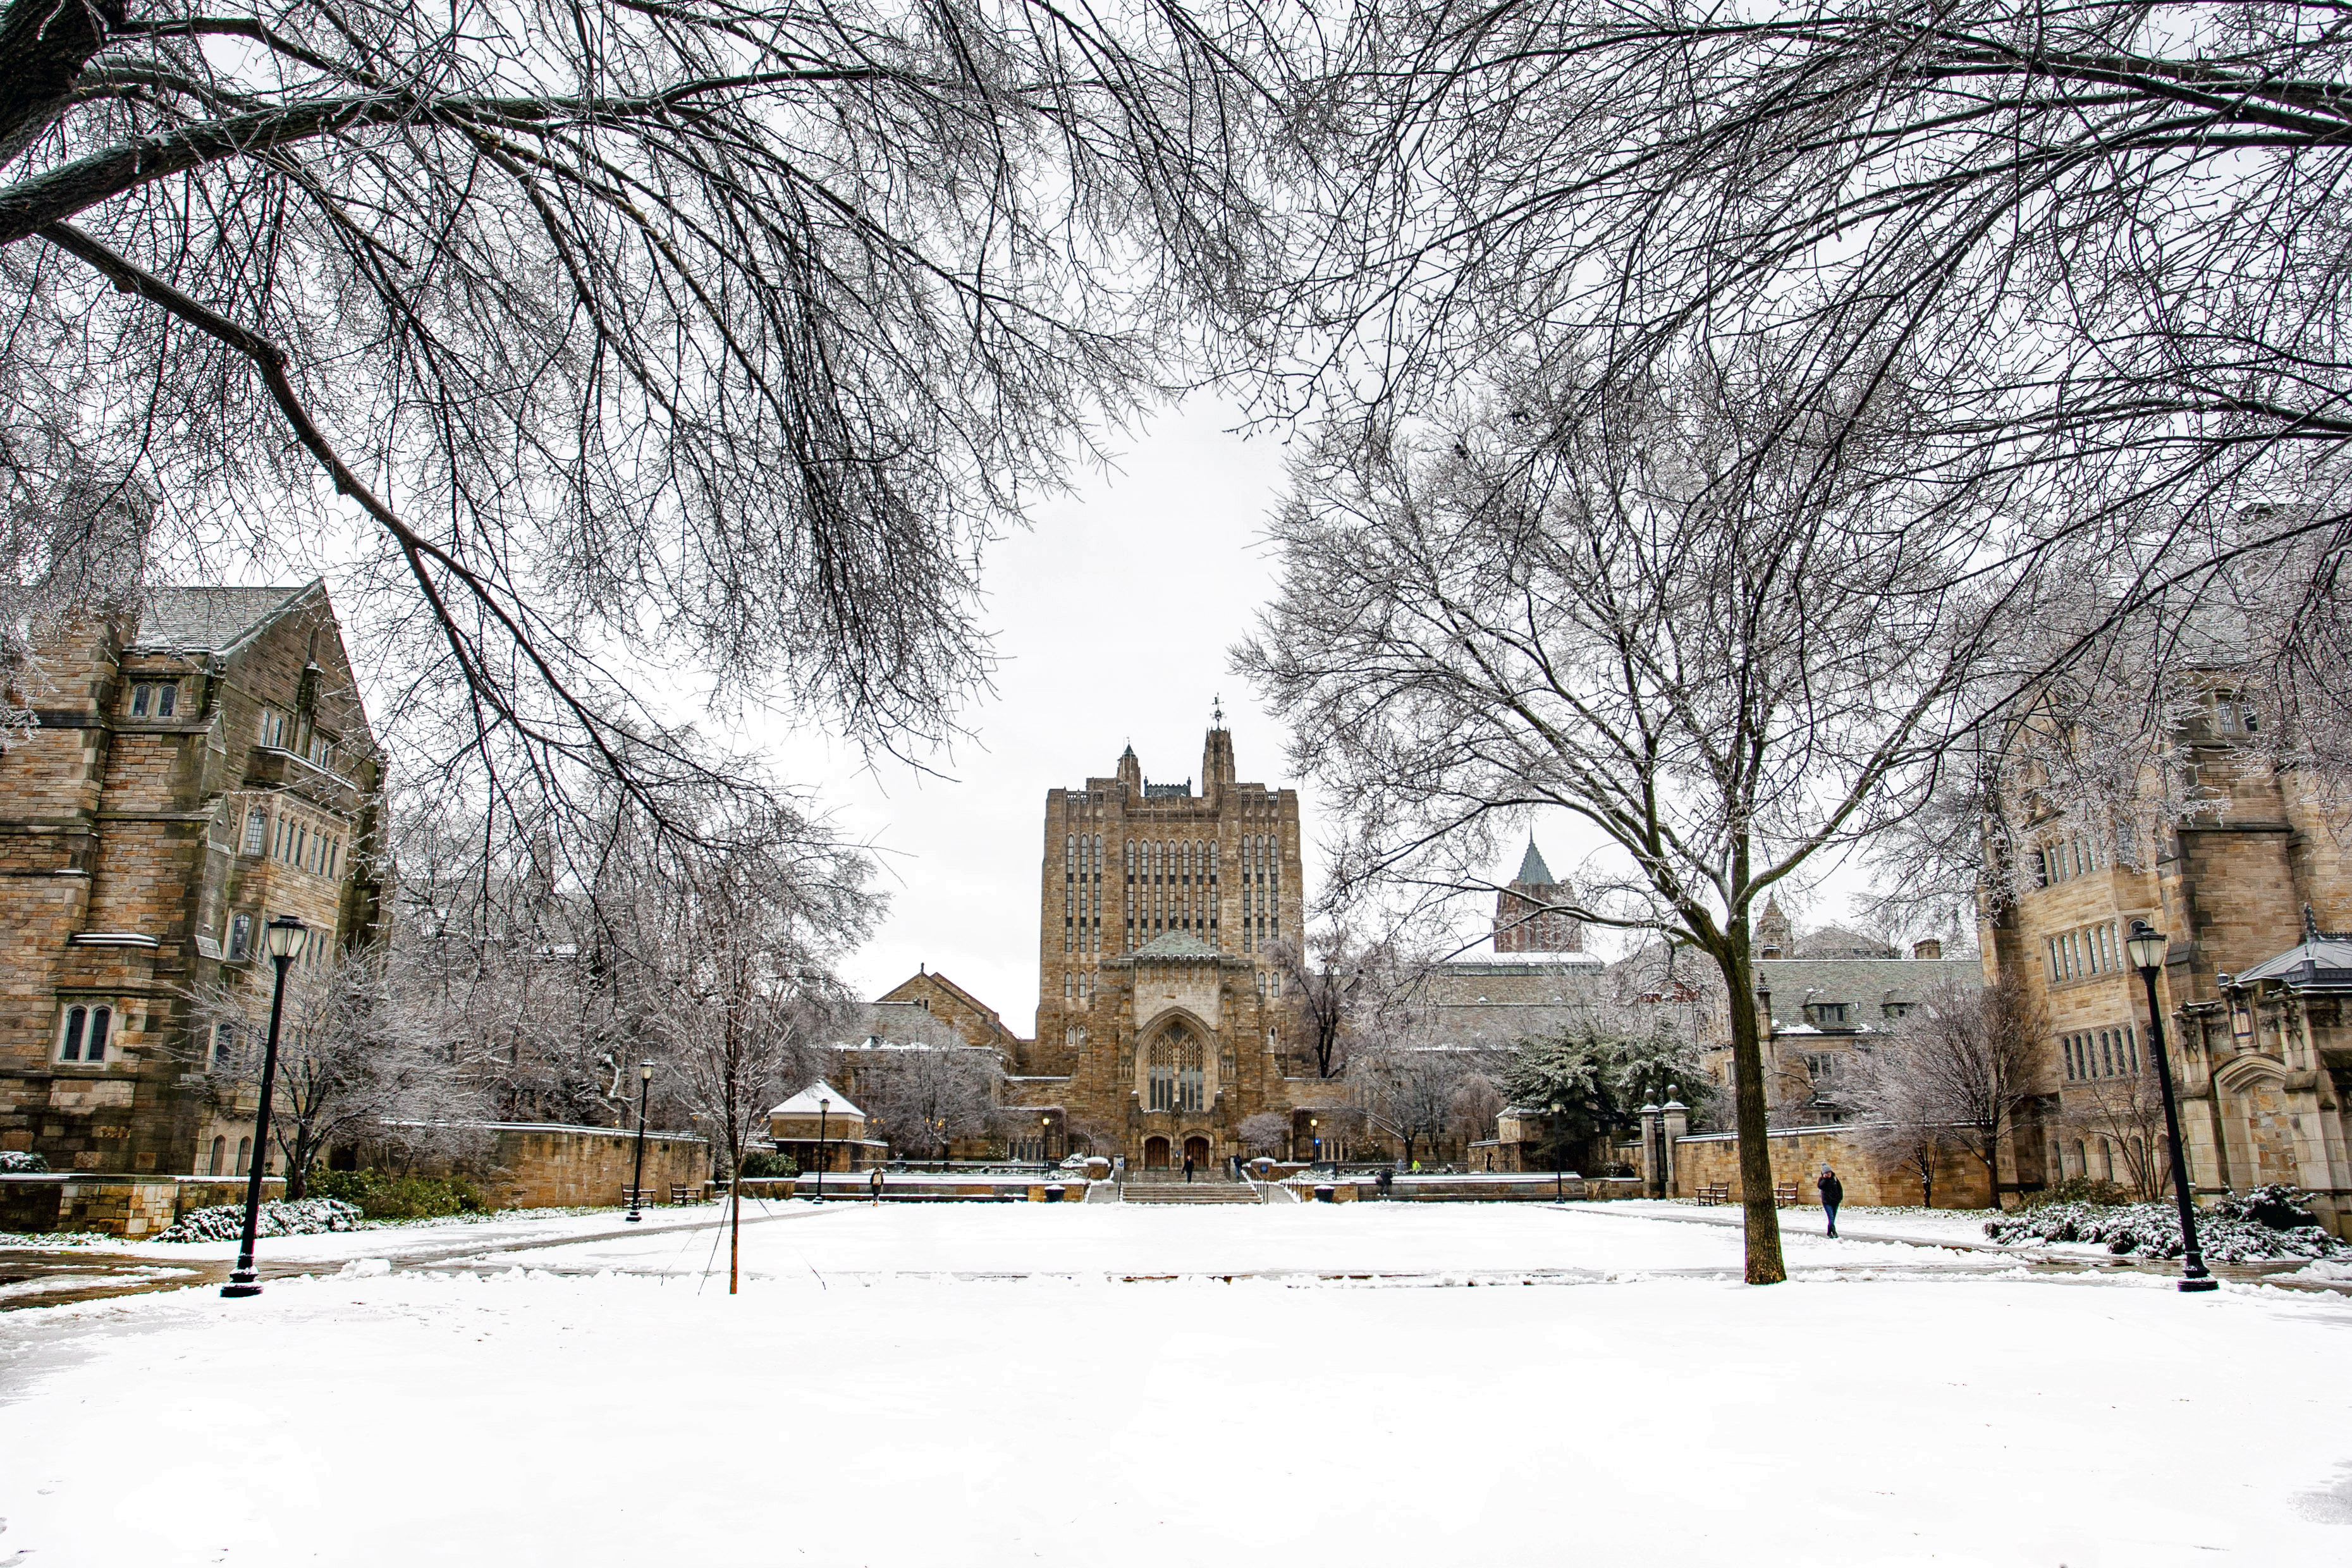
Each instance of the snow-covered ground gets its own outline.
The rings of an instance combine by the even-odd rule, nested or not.
[[[1363,1205],[1213,1208],[1117,1205],[790,1206],[743,1231],[744,1293],[730,1298],[712,1228],[656,1231],[496,1255],[523,1237],[481,1233],[482,1261],[466,1269],[409,1231],[286,1239],[265,1247],[392,1239],[314,1279],[277,1280],[255,1301],[180,1291],[0,1316],[0,1564],[598,1564],[744,1558],[833,1565],[1487,1560],[1772,1564],[2336,1564],[2352,1559],[2352,1301],[2245,1286],[2185,1298],[2152,1277],[1987,1274],[1997,1256],[1790,1236],[1791,1284],[1764,1290],[1737,1284],[1738,1233],[1605,1206]]]

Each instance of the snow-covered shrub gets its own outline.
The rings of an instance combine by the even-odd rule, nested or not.
[[[2135,1201],[2135,1194],[2121,1184],[2103,1179],[2076,1175],[2063,1178],[2025,1198],[2025,1206],[2031,1207],[2066,1203],[2106,1206],[2127,1205]]]
[[[50,1169],[44,1156],[37,1152],[12,1151],[0,1151],[0,1174],[46,1173]]]
[[[2352,1257],[2352,1248],[2318,1227],[2290,1189],[2264,1187],[2245,1195],[2229,1197],[2197,1216],[2200,1248],[2208,1262],[2234,1263],[2281,1259]],[[2177,1210],[2169,1204],[2094,1205],[2080,1203],[2048,1203],[1985,1222],[1986,1235],[1996,1242],[2042,1241],[2102,1244],[2114,1254],[2161,1258],[2179,1257],[2184,1251]],[[2273,1224],[2252,1216],[2257,1214],[2299,1224]]]
[[[299,1201],[265,1203],[258,1213],[257,1234],[265,1237],[356,1229],[362,1216],[360,1210],[350,1203],[330,1198],[307,1198]],[[191,1211],[152,1239],[166,1242],[233,1241],[241,1238],[244,1215],[242,1205],[220,1205]]]

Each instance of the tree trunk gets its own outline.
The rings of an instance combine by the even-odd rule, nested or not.
[[[1735,1120],[1745,1222],[1745,1280],[1752,1286],[1782,1282],[1786,1278],[1775,1204],[1759,1031],[1744,918],[1732,924],[1727,952],[1718,957],[1728,985],[1734,1068]]]
[[[46,131],[72,94],[89,60],[103,47],[107,32],[123,22],[121,0],[11,0],[0,13],[0,165],[7,163]]]

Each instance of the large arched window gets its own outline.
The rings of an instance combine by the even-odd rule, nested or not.
[[[224,1167],[226,1160],[226,1137],[217,1135],[211,1141],[208,1173],[216,1177],[225,1173]]]
[[[1155,1112],[1174,1110],[1175,1076],[1171,1046],[1168,1037],[1162,1037],[1150,1047],[1148,1058],[1148,1109]]]
[[[1178,1077],[1179,1110],[1195,1113],[1205,1109],[1203,1048],[1197,1040],[1187,1038],[1181,1047]]]

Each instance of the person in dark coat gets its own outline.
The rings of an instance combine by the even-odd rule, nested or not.
[[[1816,1183],[1827,1223],[1827,1237],[1836,1237],[1836,1215],[1843,1195],[1842,1184],[1834,1171],[1829,1164],[1823,1164]]]
[[[1194,1158],[1188,1153],[1183,1160],[1183,1169],[1184,1178],[1187,1183],[1191,1183],[1194,1178],[1195,1163]]]

